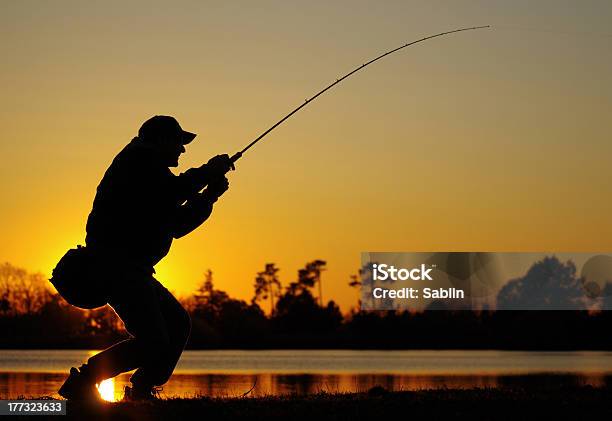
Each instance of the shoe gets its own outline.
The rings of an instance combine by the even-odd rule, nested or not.
[[[161,398],[160,394],[163,388],[159,386],[155,386],[150,388],[145,388],[131,387],[126,385],[124,388],[124,394],[123,401],[149,401],[162,399]]]
[[[95,401],[102,401],[101,397],[95,384],[89,377],[85,375],[76,368],[71,367],[69,376],[59,390],[58,394],[68,400]]]

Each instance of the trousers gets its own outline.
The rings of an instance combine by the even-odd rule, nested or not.
[[[122,276],[109,288],[108,303],[123,322],[130,337],[89,358],[86,365],[86,370],[97,383],[125,372],[136,370],[130,379],[134,387],[145,389],[165,384],[172,374],[188,340],[191,328],[191,323],[189,314],[172,294],[158,281],[151,274],[135,270]]]

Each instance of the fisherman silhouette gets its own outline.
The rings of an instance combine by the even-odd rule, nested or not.
[[[131,337],[93,356],[79,368],[71,368],[69,376],[58,392],[64,399],[95,400],[101,399],[95,384],[124,372],[136,369],[130,380],[133,385],[125,387],[125,400],[154,399],[160,386],[168,381],[179,359],[190,333],[190,318],[187,312],[170,292],[153,277],[154,267],[169,251],[172,241],[192,232],[210,216],[214,203],[230,187],[225,174],[233,167],[228,155],[218,155],[200,167],[190,169],[176,177],[168,168],[178,166],[179,157],[196,135],[183,130],[175,118],[168,116],[154,116],[145,122],[134,139],[116,156],[99,185],[87,223],[86,248],[99,264],[98,271],[102,278],[104,298],[124,323]]]

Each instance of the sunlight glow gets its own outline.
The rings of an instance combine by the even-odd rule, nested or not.
[[[115,388],[114,379],[112,378],[102,381],[98,386],[98,390],[103,400],[110,402],[115,402]]]

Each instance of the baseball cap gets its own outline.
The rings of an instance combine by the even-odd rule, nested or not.
[[[157,115],[145,121],[139,130],[138,137],[146,140],[162,136],[165,137],[178,137],[183,145],[191,142],[196,136],[196,134],[183,130],[176,119],[170,116]]]

